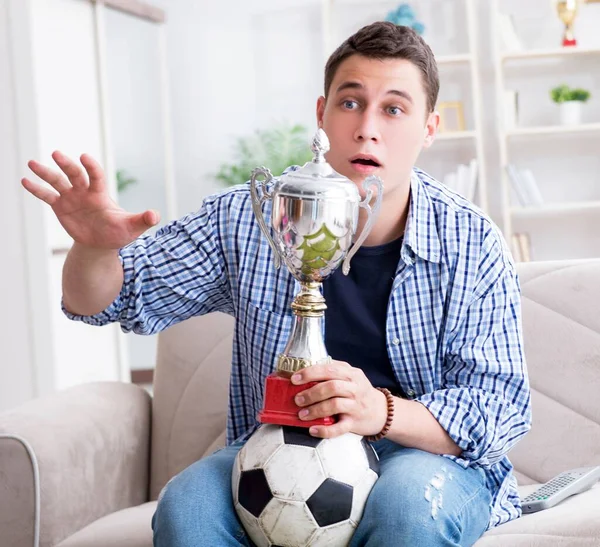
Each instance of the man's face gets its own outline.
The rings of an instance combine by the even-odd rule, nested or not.
[[[439,120],[438,113],[428,113],[426,96],[419,69],[409,61],[402,59],[372,59],[357,55],[352,55],[340,64],[332,82],[327,100],[321,96],[317,103],[317,115],[319,126],[323,128],[330,141],[331,148],[327,155],[327,160],[335,170],[360,185],[367,175],[376,174],[384,180],[385,196],[389,198],[399,188],[407,189],[412,168],[421,150],[431,145]]]

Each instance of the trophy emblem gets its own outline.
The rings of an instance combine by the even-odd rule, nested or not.
[[[302,421],[297,417],[298,407],[293,400],[298,392],[309,388],[310,384],[298,386],[291,384],[290,377],[298,370],[318,364],[326,364],[331,361],[324,344],[322,325],[326,304],[321,292],[321,283],[341,265],[344,275],[348,274],[352,257],[368,235],[380,208],[383,184],[378,176],[369,176],[363,182],[364,200],[354,183],[334,170],[326,161],[324,156],[329,149],[329,141],[324,131],[319,128],[312,142],[313,160],[299,169],[274,180],[268,168],[260,167],[253,170],[250,183],[253,209],[259,225],[273,252],[275,269],[281,267],[282,262],[302,287],[291,305],[295,319],[291,335],[284,350],[277,360],[276,371],[267,378],[263,408],[258,417],[260,422],[289,426],[329,425],[335,422],[333,416],[310,421]],[[353,243],[357,228],[360,207],[367,211],[367,219],[362,231]],[[262,204],[272,199],[270,225],[272,236],[262,212]]]

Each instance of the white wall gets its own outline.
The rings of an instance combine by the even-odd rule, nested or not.
[[[41,395],[84,381],[120,378],[116,328],[112,326],[100,329],[68,321],[60,310],[60,276],[64,255],[58,250],[71,242],[54,219],[49,208],[25,192],[18,183],[22,176],[32,176],[25,165],[32,158],[51,164],[50,152],[58,148],[75,157],[85,151],[102,158],[102,152],[92,4],[76,0],[7,0],[0,7],[0,131],[3,139],[0,148],[0,176],[5,185],[0,206],[3,234],[7,235],[0,274],[5,310],[0,319],[0,408],[6,408],[34,396]]]
[[[57,148],[76,159],[85,151],[102,160],[103,154],[101,115],[95,42],[94,8],[91,3],[78,0],[31,0],[32,11],[33,63],[36,92],[40,152],[38,160],[52,164],[50,153]],[[56,376],[52,388],[59,389],[85,381],[115,379],[120,377],[115,326],[95,328],[68,320],[60,311],[61,284],[60,280],[64,255],[52,255],[50,259],[50,282],[51,322],[55,339],[54,361]],[[58,224],[47,206],[45,212],[49,228],[48,239],[50,250],[70,244],[70,239]]]
[[[36,392],[33,362],[28,285],[27,280],[26,255],[23,251],[24,238],[23,207],[23,192],[18,183],[19,171],[18,139],[15,112],[16,108],[15,83],[12,67],[11,41],[8,24],[9,4],[4,1],[0,6],[0,180],[3,181],[0,203],[0,232],[4,234],[2,246],[2,260],[0,266],[0,285],[2,289],[3,312],[0,316],[0,410],[13,406],[33,396]]]

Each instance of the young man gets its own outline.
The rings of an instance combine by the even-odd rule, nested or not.
[[[327,302],[326,343],[334,364],[303,369],[292,381],[320,383],[298,395],[299,415],[306,419],[338,414],[338,423],[309,429],[314,436],[330,437],[350,431],[367,436],[380,434],[388,416],[387,396],[375,387],[385,387],[394,393],[394,417],[386,437],[374,443],[382,467],[351,545],[471,546],[487,528],[520,516],[519,497],[506,453],[530,428],[530,396],[522,345],[518,280],[511,258],[497,229],[482,212],[413,166],[422,148],[432,145],[438,123],[435,107],[439,85],[435,60],[429,47],[411,29],[377,22],[360,30],[333,53],[325,68],[325,96],[317,100],[317,120],[330,139],[329,164],[359,185],[367,174],[379,174],[385,186],[380,215],[364,245],[354,257],[348,279],[339,270],[323,284]],[[153,522],[155,546],[250,545],[232,507],[230,488],[231,469],[237,451],[256,426],[255,416],[261,408],[264,382],[290,333],[294,281],[286,269],[274,270],[272,253],[253,216],[248,186],[234,188],[206,199],[199,211],[160,229],[154,237],[135,238],[159,220],[152,210],[134,216],[118,208],[107,196],[102,169],[87,155],[80,158],[89,176],[63,154],[52,155],[68,179],[33,161],[29,167],[53,187],[54,191],[24,179],[24,187],[50,205],[75,242],[64,266],[64,309],[70,318],[97,325],[119,320],[124,330],[152,334],[191,316],[219,310],[236,316],[228,424],[228,447],[192,465],[171,481],[162,493]]]

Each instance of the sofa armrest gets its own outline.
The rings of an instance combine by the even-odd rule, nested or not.
[[[149,479],[150,397],[146,391],[132,384],[113,382],[101,382],[77,386],[47,397],[36,399],[0,415],[0,516],[1,544],[17,547],[34,546],[38,519],[40,547],[53,546],[76,531],[106,514],[147,501]]]

